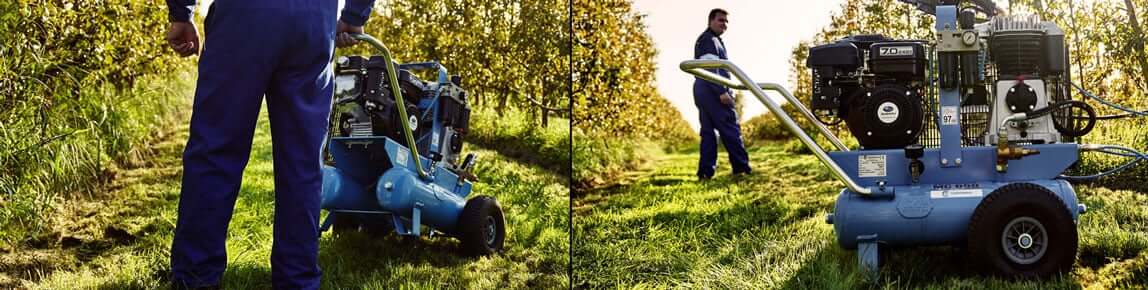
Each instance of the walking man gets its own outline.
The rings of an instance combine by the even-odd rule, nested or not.
[[[731,95],[731,91],[723,86],[696,77],[693,86],[693,92],[695,104],[699,111],[701,144],[697,175],[699,179],[704,180],[712,178],[715,172],[717,155],[717,138],[715,134],[715,129],[729,156],[729,160],[734,175],[751,173],[751,169],[749,165],[748,156],[743,144],[737,115],[734,109],[734,100]],[[708,27],[698,38],[695,44],[694,59],[700,59],[723,60],[727,59],[727,52],[720,36],[726,31],[728,22],[728,12],[720,8],[711,10],[708,16]],[[714,72],[728,78],[730,73],[719,69]]]
[[[275,198],[273,242],[271,257],[273,287],[277,289],[318,289],[321,275],[318,264],[319,210],[321,183],[321,148],[327,127],[333,89],[331,61],[335,47],[354,44],[347,33],[361,33],[373,5],[373,0],[347,0],[340,19],[337,14],[338,0],[215,0],[204,21],[204,38],[188,139],[183,157],[183,175],[177,222],[171,253],[172,287],[178,289],[218,289],[227,263],[226,245],[227,231],[250,152],[256,123],[262,102],[266,99],[273,143]],[[167,0],[170,24],[166,37],[169,45],[182,57],[200,53],[200,40],[192,18],[196,0]]]

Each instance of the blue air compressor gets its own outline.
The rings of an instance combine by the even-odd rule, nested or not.
[[[807,65],[812,71],[812,91],[807,107],[779,84],[755,83],[733,63],[723,60],[688,60],[681,63],[681,69],[700,78],[736,89],[749,90],[845,184],[827,221],[833,226],[839,246],[858,252],[860,265],[876,274],[879,248],[953,244],[966,247],[971,257],[992,272],[1007,277],[1044,278],[1068,271],[1075,262],[1078,241],[1077,224],[1086,207],[1078,201],[1070,180],[1081,178],[1062,174],[1078,160],[1080,152],[1089,151],[1135,157],[1128,165],[1147,158],[1143,154],[1121,146],[1080,144],[1075,141],[1093,128],[1098,117],[1088,103],[1070,98],[1072,86],[1064,34],[1055,23],[1028,16],[1004,15],[990,0],[902,0],[935,17],[935,40],[898,40],[879,35],[856,35],[809,49]],[[779,104],[766,96],[765,90],[779,92],[837,151],[826,152]],[[852,151],[827,127],[843,122],[861,148]],[[722,77],[715,70],[728,70],[734,79]]]
[[[369,57],[346,56],[336,59],[335,89],[332,114],[330,118],[330,137],[325,148],[328,164],[324,166],[321,207],[329,212],[322,230],[333,226],[336,232],[363,231],[378,233],[394,232],[404,236],[443,233],[460,239],[463,250],[470,254],[485,255],[501,251],[505,238],[505,223],[501,207],[494,198],[487,196],[471,196],[475,155],[469,154],[460,158],[464,138],[468,130],[470,108],[459,76],[451,74],[438,62],[395,63],[384,44],[369,35],[352,35],[370,44],[383,54]],[[435,82],[419,80],[416,71],[430,71],[438,77]]]

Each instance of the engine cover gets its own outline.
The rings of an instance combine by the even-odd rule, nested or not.
[[[916,91],[901,85],[893,84],[884,84],[871,89],[860,90],[850,99],[853,103],[845,120],[851,132],[858,140],[861,146],[866,149],[890,149],[901,148],[916,143],[923,126],[923,117],[922,100]]]
[[[994,96],[1004,96],[995,99],[991,118],[992,122],[988,124],[986,139],[986,144],[996,144],[999,127],[1005,118],[1015,113],[1028,112],[1046,107],[1050,102],[1044,81],[1037,79],[1021,80],[1001,80],[996,83]],[[1007,132],[1009,140],[1033,144],[1041,144],[1056,143],[1061,138],[1060,134],[1055,128],[1051,114],[1020,122],[1012,122],[1008,125]]]

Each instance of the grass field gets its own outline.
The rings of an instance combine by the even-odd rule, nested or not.
[[[475,186],[475,192],[496,197],[506,213],[507,231],[506,251],[499,255],[477,258],[463,256],[455,239],[443,237],[425,238],[416,241],[354,233],[336,236],[327,231],[321,239],[320,264],[324,271],[323,289],[467,288],[472,289],[528,288],[569,288],[569,227],[567,178],[543,169],[505,157],[492,150],[468,147],[482,157],[475,171],[481,180]],[[168,288],[169,252],[176,216],[181,170],[180,156],[187,134],[185,129],[172,132],[162,143],[154,145],[156,157],[135,167],[119,169],[102,194],[79,199],[63,201],[45,233],[23,247],[0,253],[0,288],[61,289],[141,289]],[[228,244],[229,264],[223,283],[224,289],[269,289],[273,204],[273,171],[270,136],[264,108],[254,143],[254,147],[230,227]]]
[[[884,266],[879,280],[870,281],[857,265],[856,255],[837,246],[832,227],[823,221],[842,186],[811,154],[797,154],[793,144],[770,142],[749,149],[755,173],[747,177],[731,177],[724,153],[719,157],[719,174],[712,181],[698,182],[695,177],[697,149],[668,153],[626,176],[626,182],[576,195],[573,202],[573,287],[578,288],[640,288],[749,289],[775,288],[798,289],[913,288],[950,289],[981,289],[1144,288],[1148,283],[1148,193],[1108,189],[1098,185],[1077,185],[1076,190],[1090,211],[1081,217],[1078,259],[1072,273],[1049,281],[1006,281],[981,275],[959,250],[947,247],[894,250]]]

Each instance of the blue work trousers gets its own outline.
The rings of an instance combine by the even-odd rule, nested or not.
[[[702,81],[694,83],[693,90],[695,104],[699,112],[701,144],[697,175],[704,178],[712,177],[715,172],[717,157],[717,139],[719,135],[728,154],[729,160],[734,174],[743,173],[749,173],[751,169],[749,163],[748,156],[743,143],[737,115],[732,105],[723,104],[720,100],[720,93],[716,93]]]
[[[277,289],[318,289],[321,273],[317,262],[318,252],[321,176],[321,148],[326,134],[333,86],[331,60],[334,50],[334,38],[338,4],[336,0],[215,0],[204,22],[205,33],[188,139],[183,157],[184,168],[176,228],[171,252],[172,282],[189,288],[219,284],[228,260],[226,246],[229,225],[252,146],[253,137],[262,102],[266,101],[271,132],[274,170],[274,217],[271,271],[273,286]]]

